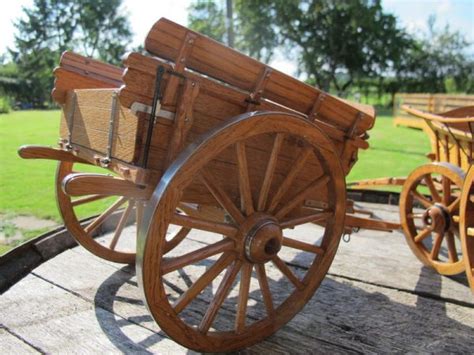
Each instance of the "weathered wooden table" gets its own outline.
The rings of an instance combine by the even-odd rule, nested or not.
[[[402,234],[362,231],[352,236],[350,243],[342,243],[327,277],[313,298],[295,318],[269,339],[246,350],[247,353],[275,353],[280,352],[303,353],[309,350],[316,353],[403,352],[449,352],[470,353],[474,347],[474,300],[463,274],[458,278],[442,277],[433,271],[423,267],[409,249]],[[168,338],[159,329],[143,305],[137,286],[133,267],[125,267],[96,258],[82,248],[74,248],[59,255],[40,266],[0,297],[0,346],[2,353],[52,352],[92,353],[117,352],[185,353],[189,351]],[[371,207],[379,218],[394,220],[398,219],[396,207],[376,205]],[[297,274],[304,263],[304,255],[295,253],[290,266]],[[281,274],[275,273],[271,287],[275,290],[285,286]],[[308,224],[296,232],[303,234],[314,233],[318,227]],[[182,274],[174,285],[178,293],[180,284],[186,283],[188,275]],[[219,320],[226,322],[225,306]],[[199,305],[195,305],[195,313],[201,318]],[[249,302],[249,310],[259,313]]]

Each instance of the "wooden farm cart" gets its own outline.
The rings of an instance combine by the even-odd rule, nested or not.
[[[147,305],[153,317],[168,335],[186,347],[202,351],[227,351],[248,346],[272,334],[288,321],[306,304],[320,284],[333,260],[343,230],[346,207],[345,177],[357,159],[357,149],[367,148],[366,132],[375,123],[372,107],[349,103],[318,90],[222,45],[165,19],[160,19],[146,37],[145,47],[151,56],[131,52],[126,58],[124,70],[67,52],[55,72],[56,79],[53,97],[63,110],[59,148],[25,146],[18,153],[25,158],[45,158],[59,161],[56,182],[58,204],[66,226],[79,243],[98,256],[116,262],[130,263],[136,259],[134,247],[129,249],[121,236],[124,227],[136,218],[138,227],[136,251],[137,277]],[[100,203],[116,198],[106,210],[87,224],[81,224],[76,211],[89,204]],[[118,211],[118,221],[112,240],[93,239],[94,232]],[[304,253],[308,271],[293,271],[288,265],[296,253]],[[318,235],[298,235],[298,226],[309,222],[318,223]],[[217,315],[222,313],[235,315],[231,325]],[[278,270],[281,281],[275,282],[272,274]],[[211,303],[204,300],[211,292]],[[105,169],[104,174],[93,169]],[[266,268],[271,262],[276,268]]]
[[[365,188],[384,185],[398,185],[403,187],[400,198],[400,214],[401,224],[408,243],[413,252],[424,264],[433,268],[441,274],[448,275],[458,274],[466,269],[468,277],[472,277],[472,264],[474,248],[462,248],[460,244],[471,245],[460,241],[459,237],[468,230],[461,225],[472,226],[472,215],[466,214],[466,207],[460,208],[463,190],[467,195],[470,188],[463,188],[463,184],[472,185],[469,179],[465,180],[465,176],[472,164],[474,157],[474,141],[473,137],[474,127],[474,106],[463,107],[440,114],[431,114],[406,106],[401,106],[405,111],[424,120],[426,124],[426,131],[430,137],[432,150],[427,156],[432,162],[418,167],[406,178],[386,178],[362,181],[348,185],[357,188]],[[465,203],[470,211],[469,199],[465,197]]]

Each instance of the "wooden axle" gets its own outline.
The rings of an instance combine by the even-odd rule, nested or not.
[[[367,229],[374,230],[393,232],[395,230],[401,229],[401,225],[399,223],[395,223],[386,221],[367,218],[363,218],[354,216],[355,215],[346,214],[345,219],[345,225],[346,227]]]
[[[78,163],[90,164],[89,162],[74,155],[72,152],[45,146],[27,145],[19,148],[18,153],[19,156],[24,159],[45,159],[61,161],[66,161]]]

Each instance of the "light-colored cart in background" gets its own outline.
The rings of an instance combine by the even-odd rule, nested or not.
[[[425,121],[425,131],[431,140],[431,151],[427,156],[432,162],[416,168],[407,178],[384,178],[360,181],[349,185],[350,188],[365,189],[380,186],[397,185],[402,187],[400,199],[400,222],[407,241],[414,254],[426,265],[445,275],[453,275],[465,271],[474,293],[473,269],[474,253],[474,237],[469,237],[474,231],[469,228],[474,226],[474,216],[472,190],[474,147],[474,106],[461,107],[441,114],[432,114],[407,106],[401,106],[406,112]]]

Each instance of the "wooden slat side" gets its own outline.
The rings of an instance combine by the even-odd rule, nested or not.
[[[71,111],[74,109],[72,137],[72,143],[80,146],[89,148],[104,155],[107,153],[108,139],[112,106],[112,97],[114,90],[102,89],[84,89],[80,90],[69,91],[65,105],[61,124],[60,133],[62,138],[68,138],[68,125],[65,120],[71,120]],[[125,162],[133,162],[135,155],[136,139],[138,120],[136,116],[128,109],[117,104],[118,109],[115,117],[113,143],[112,148],[112,156]]]
[[[153,96],[154,86],[154,76],[158,65],[163,65],[167,69],[171,68],[169,65],[157,59],[143,56],[137,53],[131,53],[125,60],[126,69],[123,78],[125,85],[120,92],[120,98],[122,105],[129,107],[136,101],[151,105]],[[246,101],[248,94],[233,87],[227,86],[194,73],[188,72],[183,73],[188,79],[199,83],[200,91],[204,92],[218,99],[219,104],[219,108],[206,104],[209,110],[217,110],[222,119],[245,112],[248,103]],[[332,138],[339,141],[344,141],[346,131],[350,128],[351,121],[343,119],[348,115],[348,112],[341,110],[341,106],[336,104],[337,98],[331,98],[325,107],[321,109],[321,120],[315,123]],[[262,100],[260,105],[255,108],[257,110],[270,110],[297,113],[303,117],[306,115],[266,100]],[[232,109],[235,105],[241,107],[240,111]],[[166,87],[167,74],[164,78],[164,86]],[[338,117],[336,121],[332,120],[333,117]],[[166,109],[174,110],[174,108],[170,107]]]

